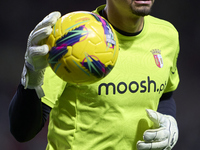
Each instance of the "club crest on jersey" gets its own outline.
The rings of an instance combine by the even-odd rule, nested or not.
[[[161,50],[157,49],[152,49],[154,50],[151,50],[152,55],[153,54],[156,65],[160,68],[164,67],[163,66],[163,60],[161,54]]]

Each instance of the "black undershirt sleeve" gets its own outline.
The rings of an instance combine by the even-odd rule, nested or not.
[[[176,117],[176,105],[175,101],[173,97],[173,92],[168,92],[170,93],[164,93],[160,99],[160,100],[157,111],[163,114],[170,115],[174,117],[175,119]]]
[[[17,90],[10,103],[9,108],[10,131],[17,141],[21,142],[25,142],[30,140],[41,130],[45,123],[51,110],[51,108],[43,103],[41,101],[38,97],[35,91],[36,90],[28,89],[24,89],[24,86],[20,84]]]

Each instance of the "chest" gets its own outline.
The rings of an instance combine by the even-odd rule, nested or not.
[[[144,48],[132,46],[128,48],[121,48],[120,50],[118,59],[116,64],[112,71],[103,79],[93,84],[86,86],[80,86],[78,89],[80,94],[78,98],[88,99],[89,97],[91,103],[92,98],[96,102],[97,100],[119,105],[122,106],[145,105],[149,103],[147,102],[154,103],[156,106],[159,100],[159,99],[164,91],[167,84],[168,79],[170,71],[172,64],[171,60],[166,56],[169,55],[160,48],[154,47],[148,47],[142,46]]]

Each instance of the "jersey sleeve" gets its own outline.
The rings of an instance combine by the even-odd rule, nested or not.
[[[166,88],[164,92],[165,93],[171,92],[176,90],[178,86],[180,79],[179,80],[179,75],[177,67],[177,61],[179,53],[180,48],[179,44],[178,31],[177,33],[175,43],[176,43],[175,48],[175,52],[174,56],[172,60],[173,60],[173,66],[171,68],[168,82]]]
[[[44,89],[45,96],[41,99],[43,103],[44,103],[50,107],[53,108],[56,102],[59,98],[63,91],[67,83],[58,77],[53,71],[50,67],[47,67],[44,75],[44,84],[42,86],[43,91]]]

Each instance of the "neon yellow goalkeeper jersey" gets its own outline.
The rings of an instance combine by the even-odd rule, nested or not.
[[[52,108],[50,115],[48,131],[48,141],[47,150],[136,150],[136,144],[138,140],[142,140],[143,132],[147,129],[151,128],[153,124],[147,117],[145,108],[157,110],[159,100],[162,94],[173,91],[177,88],[179,81],[179,77],[176,66],[177,57],[179,50],[179,42],[178,33],[174,27],[168,22],[147,15],[144,20],[144,27],[141,33],[135,36],[124,36],[117,32],[120,46],[119,56],[116,65],[109,75],[100,81],[93,84],[84,86],[68,84],[57,77],[49,67],[46,71],[43,88],[46,96],[41,100]],[[99,12],[104,6],[100,6],[95,12]]]

